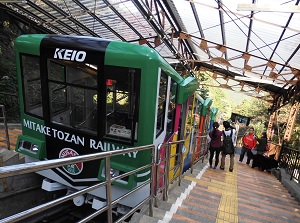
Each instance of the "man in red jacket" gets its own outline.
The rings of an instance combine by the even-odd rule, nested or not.
[[[250,161],[252,157],[252,152],[250,151],[256,147],[257,140],[256,137],[254,133],[254,128],[252,127],[250,127],[248,133],[244,135],[242,140],[243,144],[240,156],[239,161],[242,162],[245,154],[247,151],[247,160],[246,164],[250,165]]]

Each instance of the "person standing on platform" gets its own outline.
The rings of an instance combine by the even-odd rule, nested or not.
[[[242,141],[243,144],[241,152],[239,159],[240,162],[243,162],[244,156],[246,152],[247,154],[247,159],[246,164],[249,165],[250,163],[251,158],[253,157],[252,154],[251,150],[255,148],[256,147],[257,139],[254,133],[254,129],[255,128],[251,127],[249,128],[249,132],[243,136]]]
[[[266,152],[267,148],[267,136],[266,132],[262,132],[262,134],[261,138],[258,138],[257,141],[256,149],[257,153],[253,158],[252,168],[258,167],[259,170],[263,169],[264,161],[263,153],[264,154]]]
[[[208,135],[208,143],[210,143],[209,152],[210,150],[210,156],[209,160],[210,168],[216,169],[217,165],[218,167],[219,160],[219,156],[221,149],[221,141],[222,133],[219,129],[218,131],[219,125],[219,123],[218,122],[214,122],[212,126],[213,128],[213,129]],[[212,163],[214,155],[215,153],[215,166],[213,167]]]
[[[223,170],[225,169],[225,161],[226,155],[230,155],[230,164],[229,171],[232,172],[234,168],[234,158],[236,142],[236,136],[235,138],[236,132],[236,130],[231,128],[230,125],[231,124],[227,121],[224,121],[223,124],[225,130],[222,131],[223,139],[222,151],[222,155],[220,169]]]

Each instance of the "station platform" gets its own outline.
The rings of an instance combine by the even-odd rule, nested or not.
[[[15,149],[18,136],[18,135],[22,134],[22,130],[15,128],[13,129],[8,129],[9,134],[10,148],[12,150],[14,150]],[[0,149],[7,149],[7,144],[4,140],[6,139],[5,136],[6,138],[5,134],[5,130],[4,129],[0,129]]]
[[[189,192],[169,221],[167,216],[161,222],[196,222],[211,223],[209,222],[223,223],[227,222],[234,223],[268,223],[266,222],[279,223],[288,222],[293,223],[299,222],[300,216],[300,207],[298,201],[292,197],[284,187],[272,174],[254,169],[244,163],[240,163],[236,162],[233,173],[228,170],[210,169],[207,164],[196,177],[186,176],[184,178],[192,183],[187,187]]]

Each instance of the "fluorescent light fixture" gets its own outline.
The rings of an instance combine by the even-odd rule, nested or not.
[[[271,12],[275,12],[292,13],[300,13],[300,6],[291,6],[283,5],[265,4],[238,4],[237,7],[237,11],[254,11]]]

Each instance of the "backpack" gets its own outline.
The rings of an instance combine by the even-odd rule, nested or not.
[[[234,152],[234,148],[232,140],[233,131],[231,128],[231,132],[229,136],[226,136],[225,132],[223,131],[225,130],[222,131],[223,135],[223,144],[222,149],[223,147],[223,153],[226,154],[233,154]]]

